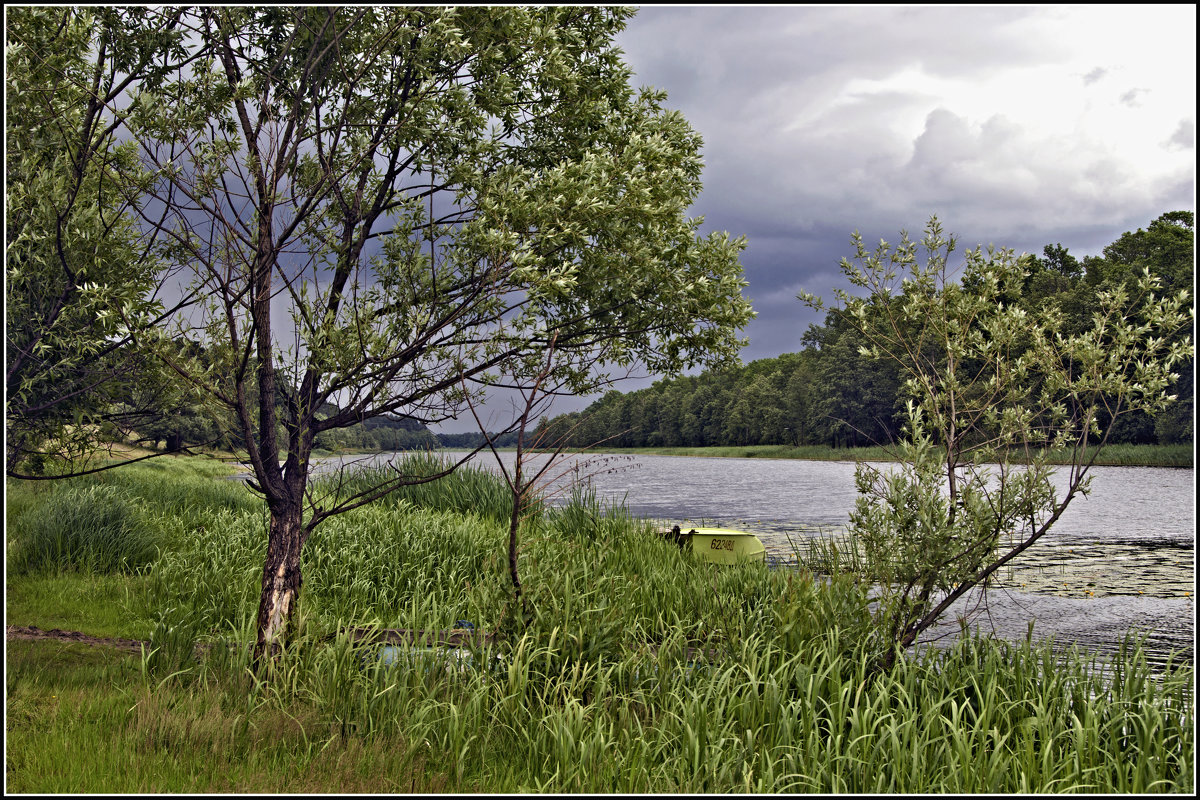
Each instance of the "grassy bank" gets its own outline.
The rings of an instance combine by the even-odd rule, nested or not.
[[[835,448],[823,446],[751,445],[747,446],[628,448],[605,448],[604,452],[627,454],[706,457],[764,458],[839,461],[889,461],[895,458],[887,447]],[[1194,467],[1194,447],[1190,445],[1113,445],[1104,448],[1096,463],[1103,466],[1131,466]],[[1051,459],[1053,463],[1070,464],[1070,454],[1051,452]]]
[[[261,682],[249,672],[247,650],[227,645],[250,640],[265,539],[263,510],[242,484],[221,479],[219,465],[184,459],[164,459],[54,486],[9,484],[7,623],[152,640],[145,654],[45,641],[10,642],[7,651],[7,788],[19,792],[566,792],[912,792],[1187,791],[1194,771],[1194,694],[1191,668],[1154,675],[1134,647],[1106,675],[1084,655],[1062,659],[1042,645],[966,640],[953,648],[904,659],[889,674],[867,675],[873,645],[866,594],[854,581],[747,565],[725,569],[692,561],[637,520],[582,493],[565,509],[546,509],[526,523],[521,564],[533,611],[528,617],[510,605],[504,551],[504,498],[493,477],[471,472],[329,521],[307,544],[299,638]],[[383,652],[337,632],[348,626],[450,629],[462,621],[501,635],[494,649],[469,649],[464,659],[414,648]]]

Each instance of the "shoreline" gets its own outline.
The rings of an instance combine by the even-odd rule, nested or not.
[[[746,446],[673,447],[611,447],[581,452],[588,455],[646,455],[678,457],[725,458],[747,458],[849,462],[862,461],[885,462],[896,461],[887,448],[880,447],[840,449],[822,446],[750,445]],[[1093,466],[1156,467],[1194,469],[1194,445],[1111,445],[1104,450]],[[314,457],[370,455],[394,451],[348,450],[335,452],[315,451]],[[1071,462],[1068,456],[1051,462],[1063,467]],[[439,448],[435,452],[460,450],[463,448]],[[497,448],[502,451],[510,451],[515,448]]]
[[[751,445],[747,446],[673,447],[606,448],[603,452],[619,455],[651,455],[717,458],[758,458],[790,460],[837,461],[896,461],[887,448],[881,447],[838,449],[820,446]],[[1167,467],[1172,468],[1194,468],[1194,447],[1189,445],[1112,445],[1103,450],[1093,466]],[[1069,453],[1062,458],[1052,459],[1052,463],[1065,466],[1070,463]]]
[[[747,445],[741,446],[669,447],[611,447],[595,450],[567,451],[563,454],[612,455],[646,455],[676,457],[722,458],[743,458],[851,462],[861,461],[892,462],[897,460],[886,447],[841,448],[813,445],[805,446],[783,445]],[[1195,469],[1195,445],[1110,445],[1102,451],[1093,466],[1148,467]],[[179,456],[205,457],[226,463],[236,472],[245,460],[241,455],[227,451],[195,450],[188,453],[156,453],[161,456]],[[410,451],[391,451],[355,448],[336,451],[314,450],[313,458],[326,458]],[[152,453],[148,450],[127,448],[122,460]],[[1068,454],[1060,459],[1051,459],[1056,466],[1069,465],[1070,459]],[[458,451],[464,448],[439,448],[431,452]],[[501,451],[510,451],[516,448],[497,448]]]

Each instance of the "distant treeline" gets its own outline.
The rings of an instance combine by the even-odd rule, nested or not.
[[[861,336],[831,312],[822,325],[810,325],[801,340],[802,350],[723,371],[659,381],[649,388],[631,393],[610,392],[584,410],[539,421],[540,429],[553,424],[550,440],[565,435],[569,447],[688,447],[792,444],[855,447],[892,443],[899,435],[902,403],[897,367],[860,354]],[[1045,246],[1042,258],[1036,258],[1020,295],[1008,299],[1035,314],[1052,301],[1063,311],[1066,329],[1077,331],[1090,326],[1098,290],[1123,282],[1146,267],[1163,279],[1162,291],[1194,290],[1194,214],[1186,210],[1165,213],[1143,230],[1125,234],[1103,250],[1103,256],[1077,259],[1059,244]],[[315,445],[327,451],[361,450],[470,449],[484,444],[480,433],[435,434],[422,423],[404,416],[386,416],[318,434]],[[164,442],[168,449],[203,443],[238,449],[245,448],[233,419],[220,419],[199,405],[180,403],[159,422],[139,428],[144,442]],[[1178,401],[1157,419],[1130,415],[1119,421],[1112,444],[1177,444],[1193,442],[1193,360],[1179,368]],[[498,437],[498,446],[515,446],[515,432]],[[203,348],[188,343],[196,357],[204,357]],[[324,408],[325,416],[338,413],[337,407]],[[1179,335],[1193,338],[1192,330]]]
[[[437,436],[421,423],[410,418],[385,415],[349,427],[324,431],[316,436],[315,445],[319,448],[335,452],[342,450],[372,450],[389,451],[434,449],[440,446]]]
[[[473,449],[484,445],[484,436],[479,433],[438,434],[431,431],[420,421],[400,415],[382,415],[348,427],[331,429],[318,434],[314,443],[318,449],[330,452],[361,451],[394,451],[444,449]],[[137,432],[137,441],[156,447],[161,443],[169,451],[191,446],[214,446],[228,450],[245,449],[245,443],[235,422],[229,418],[224,418],[198,403],[181,403],[149,424],[139,425]],[[515,447],[517,433],[491,434],[498,447]],[[335,405],[325,405],[322,416],[332,416],[341,412]]]
[[[409,418],[391,417],[380,417],[348,428],[324,432],[317,437],[317,445],[329,451],[348,450],[372,450],[389,451],[443,449],[474,449],[485,445],[484,436],[477,432],[447,434],[432,432],[423,424]],[[511,432],[504,434],[491,434],[497,447],[512,447],[516,445],[517,433]]]
[[[572,448],[600,444],[613,447],[726,446],[769,444],[864,446],[893,442],[899,435],[903,400],[896,365],[859,354],[862,337],[831,312],[822,325],[811,325],[802,338],[802,351],[752,362],[739,368],[661,381],[646,389],[628,393],[610,392],[584,410],[541,421],[540,426],[552,425],[552,436],[566,436]],[[1146,229],[1126,234],[1104,249],[1103,256],[1078,260],[1059,244],[1045,246],[1042,258],[1036,258],[1020,295],[1008,299],[1034,314],[1052,301],[1063,311],[1067,330],[1077,331],[1090,327],[1099,289],[1122,283],[1145,266],[1163,279],[1162,292],[1194,289],[1194,213],[1179,211],[1163,214]],[[1179,400],[1155,420],[1141,414],[1120,419],[1110,443],[1175,444],[1193,441],[1193,360],[1182,366],[1176,388]],[[1179,334],[1192,338],[1192,330]]]
[[[406,450],[453,449],[469,450],[486,445],[484,436],[477,432],[447,434],[431,432],[425,425],[407,418],[381,417],[347,428],[321,433],[317,439],[318,446],[328,451],[355,450],[401,451]],[[497,447],[512,447],[516,445],[517,433],[513,432],[505,434],[491,434]]]

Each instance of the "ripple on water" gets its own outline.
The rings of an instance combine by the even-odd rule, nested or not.
[[[1016,568],[1005,570],[983,601],[969,594],[960,601],[924,640],[954,641],[961,629],[956,616],[970,609],[973,630],[1014,641],[1025,639],[1031,618],[1035,623],[1035,638],[1053,639],[1058,647],[1076,645],[1107,657],[1116,653],[1126,632],[1144,635],[1147,657],[1162,665],[1173,652],[1190,661],[1194,656],[1194,544],[1171,539],[1110,540],[1089,544],[1069,539],[1054,542],[1049,536],[1024,553]],[[755,520],[722,521],[725,525],[755,532],[766,546],[769,564],[796,565],[795,549],[809,539],[845,533],[841,529],[790,522]],[[698,524],[699,520],[670,520],[670,524]]]

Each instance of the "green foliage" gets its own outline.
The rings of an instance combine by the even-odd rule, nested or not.
[[[393,506],[406,502],[418,507],[475,515],[494,522],[507,523],[511,513],[511,494],[507,486],[498,475],[474,464],[459,467],[441,478],[399,486],[378,502]],[[454,462],[432,453],[407,453],[389,466],[372,466],[356,468],[352,471],[315,479],[312,489],[314,503],[332,504],[400,476],[410,480],[420,480],[452,469]],[[530,513],[536,515],[538,509],[530,508]]]
[[[263,642],[281,637],[300,582],[300,550],[323,520],[372,500],[385,486],[372,486],[331,506],[304,506],[313,449],[366,446],[354,426],[398,414],[423,423],[455,417],[493,387],[517,384],[537,372],[549,349],[559,352],[549,382],[558,390],[580,394],[606,382],[608,369],[638,366],[666,373],[733,362],[744,341],[738,334],[752,316],[738,257],[745,241],[723,233],[699,234],[701,221],[685,216],[701,189],[701,139],[659,90],[635,90],[614,39],[633,11],[621,8],[379,6],[352,8],[181,8],[150,17],[145,26],[165,35],[151,62],[163,68],[149,81],[133,75],[110,105],[121,108],[121,137],[140,153],[151,174],[130,163],[113,168],[156,213],[140,215],[145,235],[163,238],[162,259],[181,268],[201,302],[161,327],[154,356],[233,424],[270,511],[268,565],[263,586]],[[195,342],[205,357],[192,359],[172,351],[173,342]],[[123,52],[140,48],[115,27],[105,29]]]
[[[891,444],[901,438],[905,409],[898,364],[865,356],[860,350],[868,344],[857,329],[831,310],[821,325],[812,325],[802,338],[803,350],[738,367],[661,381],[648,388],[625,394],[610,391],[582,412],[564,414],[550,422],[559,430],[575,429],[570,438],[575,447],[701,447],[782,444],[845,447]],[[1051,306],[1061,317],[1062,332],[1079,335],[1091,327],[1094,315],[1100,311],[1099,290],[1132,283],[1145,267],[1162,280],[1163,292],[1188,288],[1194,281],[1192,213],[1168,211],[1144,230],[1126,234],[1104,250],[1104,258],[1077,260],[1060,244],[1045,246],[1043,258],[1027,258],[1024,278],[1006,283],[995,297],[1034,316]],[[1193,439],[1192,361],[1189,357],[1176,364],[1175,402],[1152,417],[1142,412],[1120,414],[1107,443],[1189,444]],[[1171,340],[1193,341],[1190,329],[1176,330]]]
[[[1194,231],[1194,213],[1187,211],[1175,211],[1162,214],[1145,229],[1125,233],[1115,242],[1104,249],[1103,274],[1109,283],[1128,283],[1145,270],[1161,279],[1164,292],[1187,290],[1194,291],[1195,280]],[[1194,441],[1194,357],[1189,357],[1178,364],[1179,379],[1175,383],[1177,400],[1151,420],[1147,414],[1132,415],[1135,425],[1128,426],[1142,441],[1155,440],[1161,443],[1189,443]],[[1182,328],[1171,336],[1171,342],[1186,342],[1194,348],[1194,328]]]
[[[547,528],[557,536],[591,544],[607,541],[611,542],[629,529],[641,527],[637,521],[623,505],[603,502],[590,486],[574,485],[568,500],[564,506],[555,509],[548,514]]]
[[[225,512],[262,512],[261,500],[253,495],[241,481],[230,480],[230,468],[222,463],[207,459],[169,457],[136,464],[107,472],[96,479],[99,484],[115,487],[135,497],[147,512],[153,514],[160,530],[166,531],[181,525],[184,529],[205,525],[208,516]]]
[[[923,263],[906,233],[895,249],[883,241],[872,253],[855,234],[856,265],[844,259],[841,266],[851,284],[867,293],[862,299],[839,290],[837,314],[863,335],[862,354],[900,368],[906,402],[904,439],[897,448],[898,467],[857,466],[856,483],[861,496],[851,517],[850,533],[865,577],[881,586],[877,615],[886,639],[907,646],[961,596],[1045,535],[1076,495],[1088,491],[1087,473],[1116,423],[1124,415],[1161,412],[1172,400],[1173,367],[1192,356],[1190,344],[1176,335],[1192,320],[1187,290],[1157,296],[1161,281],[1149,272],[1097,292],[1091,326],[1075,333],[1067,329],[1063,313],[1049,301],[1034,314],[1009,301],[1029,277],[1028,260],[1007,250],[967,251],[960,280],[953,280],[950,261],[956,240],[945,238],[935,216],[925,229]],[[1071,452],[1066,491],[1060,495],[1051,482],[1050,447]],[[821,301],[802,294],[808,304],[821,309]]]
[[[166,528],[202,521],[204,530],[173,542],[148,578],[150,603],[125,608],[126,620],[153,644],[141,657],[106,648],[10,640],[7,652],[8,788],[23,791],[357,790],[372,793],[414,788],[457,792],[722,793],[1120,792],[1188,791],[1194,776],[1194,672],[1190,665],[1151,666],[1134,640],[1106,663],[1042,643],[1013,644],[967,637],[950,646],[904,654],[889,672],[871,675],[870,596],[851,575],[822,578],[754,563],[726,569],[692,561],[646,527],[583,496],[580,508],[552,509],[524,534],[527,584],[543,610],[523,631],[506,629],[498,612],[509,585],[500,552],[504,525],[398,502],[350,511],[313,534],[312,592],[305,595],[300,636],[258,678],[250,671],[258,573],[247,553],[264,545],[262,510],[228,508],[217,489],[188,508],[173,504],[159,519]],[[432,651],[418,645],[389,651],[336,630],[344,626],[448,628],[467,618],[480,630],[508,632],[493,648]],[[186,468],[171,461],[160,469],[117,471],[129,496],[150,497],[163,479],[181,484],[216,467]],[[120,588],[95,595],[98,602],[120,606]],[[26,575],[9,580],[12,590],[42,578]],[[22,501],[33,512],[50,491]]]
[[[739,641],[771,622],[783,576],[754,565],[722,570],[690,560],[621,507],[600,503],[593,493],[580,490],[565,505],[526,519],[522,535],[527,592],[535,617],[524,621],[508,603],[510,596],[502,547],[508,519],[506,487],[498,474],[465,468],[439,480],[331,520],[314,533],[304,552],[304,568],[308,581],[302,613],[303,625],[320,633],[351,619],[393,627],[442,629],[466,618],[482,629],[525,635],[539,647],[574,642],[574,660],[609,657],[682,634],[684,644],[712,646],[720,640]],[[253,619],[259,585],[264,521],[261,511],[224,509],[215,496],[200,515],[179,519],[189,529],[153,567],[144,603],[149,618],[158,619],[162,609],[175,608],[201,632],[236,630]],[[437,467],[410,455],[405,470]],[[805,630],[816,631],[833,617],[824,613]],[[809,614],[799,599],[791,614]],[[849,627],[848,614],[839,623]]]
[[[40,472],[47,458],[77,459],[91,449],[98,422],[122,421],[130,410],[116,414],[111,406],[129,384],[152,382],[145,351],[133,345],[137,333],[152,324],[162,305],[152,296],[160,263],[153,249],[154,236],[145,237],[133,223],[138,203],[128,200],[139,175],[136,144],[120,140],[105,107],[129,71],[132,76],[147,67],[141,41],[149,15],[133,18],[119,11],[101,12],[62,8],[18,8],[6,17],[6,408],[7,470],[11,475],[22,469]],[[114,26],[122,28],[121,43],[113,41]]]
[[[283,437],[265,425],[255,439],[294,438],[305,444],[336,429],[404,408],[432,417],[462,406],[465,378],[483,385],[538,361],[552,327],[564,353],[559,378],[577,390],[594,384],[594,359],[625,366],[637,361],[665,372],[736,357],[737,331],[751,317],[736,256],[743,243],[721,234],[701,238],[683,212],[699,192],[699,139],[657,91],[634,92],[611,40],[629,12],[597,8],[580,13],[554,8],[377,8],[310,12],[237,9],[183,12],[206,20],[192,46],[197,66],[151,91],[135,89],[129,114],[130,132],[148,148],[185,141],[190,171],[162,163],[153,192],[195,195],[205,217],[178,237],[201,282],[221,278],[223,295],[238,296],[255,281],[284,286],[295,336],[249,348],[227,347],[244,330],[265,330],[266,308],[238,307],[241,323],[215,303],[198,331],[218,358],[191,377],[227,405],[243,404],[233,382],[260,384],[292,398],[282,406]],[[295,217],[267,232],[273,251],[296,249],[298,266],[274,273],[226,275],[219,265],[232,255],[206,242],[200,231],[229,228],[230,174],[251,186],[290,185],[290,195],[260,198]],[[245,126],[248,119],[272,129],[295,158],[267,162]],[[358,400],[323,420],[309,416],[348,386]],[[454,208],[448,221],[433,218],[431,204],[413,192],[423,184]],[[226,36],[239,33],[237,81],[223,67]],[[238,263],[256,264],[257,241],[246,241]],[[324,50],[325,36],[337,36],[337,51]],[[376,238],[380,255],[359,255]]]
[[[148,675],[163,678],[179,671],[184,670],[195,663],[195,645],[197,637],[197,620],[194,616],[169,607],[157,609],[148,647],[143,647],[142,658],[143,671]]]
[[[9,668],[8,787],[29,792],[247,791],[262,790],[387,792],[398,787],[460,792],[715,793],[1187,793],[1194,775],[1194,708],[1190,668],[1154,677],[1131,644],[1115,671],[1077,654],[1060,656],[1045,647],[970,640],[904,664],[873,683],[841,658],[838,646],[814,646],[801,658],[760,637],[749,641],[731,661],[699,669],[639,656],[616,664],[549,675],[542,669],[544,649],[525,641],[495,672],[418,660],[414,669],[361,661],[370,651],[343,638],[329,646],[289,651],[276,666],[278,690],[247,683],[241,658],[205,671],[204,678],[140,679],[133,659],[55,647],[57,669],[48,669],[44,644],[15,642]],[[585,700],[576,690],[585,679],[594,688]],[[85,769],[71,753],[88,751]]]
[[[16,521],[13,537],[17,545],[9,566],[18,572],[64,571],[71,570],[98,573],[139,571],[154,560],[158,541],[140,505],[129,493],[107,486],[63,485],[47,496],[34,512],[32,508]]]
[[[13,558],[9,567],[21,571],[77,569],[90,572],[139,571],[156,558],[156,548],[165,545],[170,536],[184,536],[183,529],[202,524],[208,515],[221,508],[242,510],[262,507],[239,482],[212,479],[215,471],[225,471],[219,464],[205,469],[194,463],[183,468],[171,463],[154,463],[133,466],[107,474],[95,481],[67,481],[40,492],[29,492],[29,497],[9,509]]]
[[[431,432],[423,424],[412,425],[386,424],[359,424],[346,428],[325,431],[315,437],[314,446],[331,452],[337,452],[341,450],[374,450],[386,452],[435,449],[439,444],[439,437]]]

